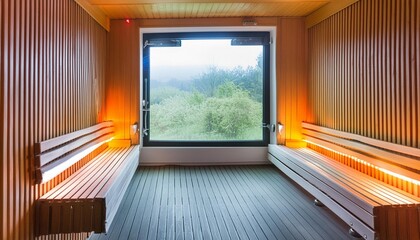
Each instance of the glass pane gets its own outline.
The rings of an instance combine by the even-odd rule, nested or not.
[[[182,40],[181,47],[150,47],[150,140],[175,141],[257,141],[263,139],[262,121],[263,117],[263,68],[262,64],[263,46],[231,46],[231,39],[216,40]]]

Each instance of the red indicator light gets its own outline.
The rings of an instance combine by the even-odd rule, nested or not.
[[[130,19],[126,19],[125,21],[126,23],[130,23]]]

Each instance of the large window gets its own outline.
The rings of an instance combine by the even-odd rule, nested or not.
[[[144,67],[144,87],[143,114],[146,132],[144,139],[144,146],[262,146],[268,143],[269,133],[267,128],[263,127],[269,120],[269,33],[263,32],[213,32],[211,33],[184,33],[144,34]]]

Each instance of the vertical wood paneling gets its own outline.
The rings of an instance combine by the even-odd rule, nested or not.
[[[201,19],[149,19],[131,20],[129,24],[122,20],[112,20],[109,36],[109,42],[106,96],[107,118],[113,120],[116,124],[116,138],[123,139],[131,139],[134,143],[139,141],[139,136],[130,136],[129,125],[139,120],[140,106],[139,102],[140,90],[139,41],[139,27],[187,27],[210,26],[242,26],[242,18],[229,18],[223,19],[203,18]],[[304,18],[255,18],[259,26],[277,26],[277,54],[276,58],[277,78],[277,103],[278,119],[285,127],[285,132],[281,139],[301,139],[301,122],[306,118],[307,72],[307,36]]]
[[[323,147],[319,145],[311,143],[308,143],[307,147],[312,149],[335,160],[352,168],[390,185],[400,189],[406,192],[415,196],[420,197],[420,185],[419,185],[411,180],[401,178],[387,172],[379,170],[377,166],[368,163],[355,157],[335,151],[331,149]]]
[[[129,24],[123,20],[111,20],[111,30],[109,34],[109,44],[106,87],[106,118],[111,119],[115,122],[117,139],[131,139],[134,144],[139,142],[139,134],[134,135],[130,135],[130,125],[136,122],[140,122],[140,91],[141,87],[140,70],[140,27],[179,27],[216,26],[237,26],[242,24],[240,18],[218,19],[212,19],[163,19],[155,20],[151,19],[131,20]],[[258,19],[263,25],[276,24],[275,19],[276,18]]]
[[[279,18],[277,33],[276,59],[277,91],[277,120],[284,125],[284,129],[282,136],[278,135],[278,141],[289,140],[297,140],[302,138],[301,133],[301,122],[306,118],[307,80],[307,36],[304,18]]]
[[[420,4],[417,0],[362,0],[309,29],[309,89],[307,121],[316,124],[377,139],[413,147],[420,148],[420,122],[418,117],[420,112],[420,47],[420,22],[419,18]]]
[[[102,28],[72,0],[49,1],[45,0],[34,1],[26,0],[2,0],[0,4],[0,54],[1,58],[0,69],[0,106],[1,140],[0,186],[1,196],[0,239],[34,239],[35,212],[34,205],[36,199],[63,180],[92,157],[88,157],[46,184],[35,185],[33,177],[34,143],[86,127],[103,120],[104,116],[105,89],[106,31]],[[40,239],[84,239],[88,234],[72,234],[68,235],[43,237]]]
[[[136,122],[140,122],[140,57],[140,32],[137,24],[138,20],[133,20],[128,23],[123,20],[111,20],[111,30],[109,36],[109,45],[106,84],[106,117],[114,121],[116,129],[115,139],[131,139],[135,145],[139,140],[139,134],[133,135],[130,134],[130,125]]]
[[[4,162],[5,157],[4,146],[3,142],[5,141],[5,137],[4,132],[5,134],[6,125],[4,124],[5,120],[5,116],[4,101],[5,97],[4,84],[4,64],[0,64],[0,137],[1,141],[0,146],[0,156],[1,162]],[[1,172],[0,182],[0,237],[4,239],[5,235],[4,232],[7,226],[5,219],[5,205],[6,201],[4,201],[5,195],[5,184],[3,174],[4,176],[4,171],[5,167],[3,163],[0,163],[0,174]],[[1,0],[0,5],[0,61],[1,63],[5,62],[5,57],[4,40],[5,26],[4,28],[5,20],[5,2]]]

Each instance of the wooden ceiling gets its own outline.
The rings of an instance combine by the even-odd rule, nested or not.
[[[220,17],[261,17],[284,16],[306,16],[323,6],[332,0],[84,0],[93,7],[98,9],[111,19],[138,18],[147,18],[151,19],[168,18],[197,18]]]
[[[100,24],[107,30],[110,31],[110,19],[164,19],[201,18],[236,17],[306,17],[307,27],[311,27],[326,18],[358,1],[359,0],[74,0],[82,7]]]

